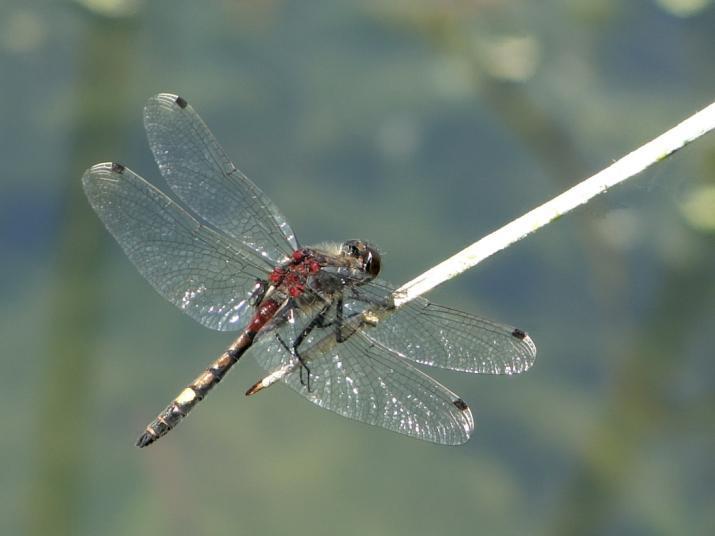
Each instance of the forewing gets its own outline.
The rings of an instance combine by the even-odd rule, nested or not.
[[[150,146],[162,174],[176,195],[197,214],[220,230],[244,244],[258,254],[276,264],[298,247],[292,230],[279,210],[262,191],[236,168],[194,109],[182,98],[169,94],[159,94],[149,99],[144,110],[144,122]]]
[[[536,347],[528,335],[522,330],[483,319],[465,312],[434,304],[423,298],[417,298],[402,306],[375,326],[366,328],[365,334],[371,341],[386,346],[402,357],[421,364],[466,372],[488,374],[514,374],[524,372],[533,364],[536,354]],[[388,283],[376,281],[355,289],[364,302],[384,303],[389,301],[389,296],[394,290]],[[360,300],[355,300],[353,308],[358,310]]]
[[[248,303],[258,278],[264,278],[270,269],[260,258],[253,258],[239,248],[229,239],[201,224],[164,194],[127,168],[119,164],[104,163],[95,165],[85,172],[82,182],[91,205],[141,273],[159,293],[193,318],[207,327],[224,331],[241,329],[246,322]]]
[[[295,366],[281,380],[314,404],[346,417],[434,443],[457,445],[467,442],[475,425],[470,409],[459,397],[379,344],[369,340],[358,331],[341,343],[336,343],[333,336],[326,328],[306,346],[304,356],[310,371],[310,391],[306,385],[307,375],[304,370],[302,383],[299,365],[276,335],[285,329],[266,333],[252,350],[260,364],[270,371],[292,362]],[[316,354],[309,349],[325,341],[320,337],[329,337],[333,343],[328,351]]]

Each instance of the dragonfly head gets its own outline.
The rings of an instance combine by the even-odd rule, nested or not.
[[[347,240],[341,246],[341,250],[343,254],[359,260],[361,269],[369,276],[369,280],[374,279],[379,273],[381,266],[381,258],[377,249],[366,242],[359,240]]]

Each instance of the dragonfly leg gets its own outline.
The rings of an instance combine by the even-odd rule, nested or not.
[[[276,338],[286,351],[294,357],[300,362],[300,368],[299,372],[301,385],[306,385],[306,382],[303,377],[303,372],[305,369],[307,376],[307,385],[309,392],[311,391],[310,386],[310,369],[304,360],[296,350],[294,345],[290,345],[286,343],[283,339],[280,334],[276,333],[275,336]]]
[[[310,369],[300,354],[298,349],[305,339],[316,327],[323,328],[328,327],[334,323],[332,321],[326,322],[326,315],[332,303],[327,303],[303,329],[293,342],[290,348],[288,348],[289,352],[300,361],[301,366],[300,373],[300,378],[301,384],[307,386],[309,392],[311,391],[310,382]],[[338,317],[342,318],[342,307],[339,307]],[[306,380],[304,380],[303,373],[304,369],[306,373]],[[342,305],[342,299],[339,299],[339,305]]]
[[[359,288],[351,287],[350,292],[351,296],[354,300],[381,307],[388,310],[394,309],[394,304],[391,300],[383,298],[384,299],[377,299],[363,295]]]
[[[343,326],[344,317],[343,300],[342,295],[336,299],[336,315],[334,320],[326,321],[326,316],[331,304],[326,304],[323,308],[304,329],[301,334],[294,342],[294,346],[297,348],[312,330],[316,327],[323,328],[327,328],[332,326],[336,326],[335,332],[336,340],[339,344],[348,338],[343,333],[341,329]],[[352,313],[346,318],[351,319],[361,313]]]
[[[300,367],[299,372],[301,385],[306,385],[306,382],[303,377],[303,372],[305,369],[307,376],[307,385],[309,392],[311,391],[310,386],[310,369],[304,360],[297,351],[295,344],[290,345],[286,343],[283,339],[280,334],[276,333],[275,337],[280,343],[288,353],[289,353],[294,357],[300,362]]]
[[[352,313],[346,318],[344,318],[343,299],[342,295],[336,299],[336,315],[335,320],[326,324],[321,327],[328,327],[335,324],[335,334],[336,342],[341,343],[347,340],[351,335],[355,333],[355,328],[353,328],[346,333],[343,329],[345,325],[344,321],[349,320],[362,314],[359,312]]]
[[[337,343],[341,343],[344,340],[342,331],[343,321],[343,298],[341,294],[336,301],[336,320],[335,318],[336,325],[335,334]]]

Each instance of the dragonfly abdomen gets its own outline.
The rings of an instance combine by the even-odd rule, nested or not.
[[[215,385],[219,383],[225,375],[245,351],[251,345],[253,338],[248,332],[244,332],[231,347],[227,350],[185,388],[181,392],[147,427],[135,444],[139,447],[146,447],[173,429],[191,410],[198,402],[202,400]]]
[[[141,448],[149,445],[173,429],[220,381],[251,345],[257,334],[274,315],[279,308],[279,304],[274,300],[266,300],[261,305],[245,330],[228,349],[188,385],[146,428],[144,432],[137,441],[136,445]]]

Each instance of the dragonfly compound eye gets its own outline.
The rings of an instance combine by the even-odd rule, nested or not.
[[[364,252],[363,251],[364,268],[367,273],[373,278],[379,274],[381,266],[381,258],[379,253],[373,248],[367,245]]]

